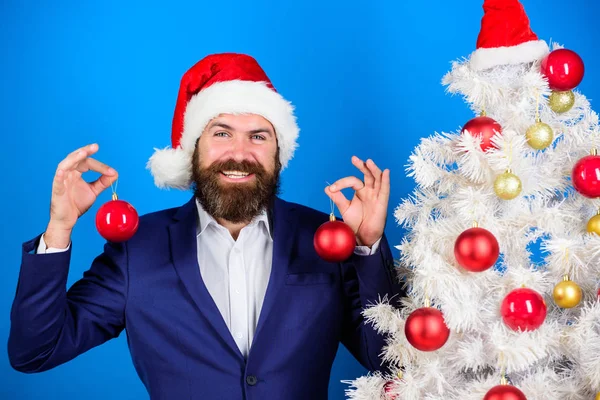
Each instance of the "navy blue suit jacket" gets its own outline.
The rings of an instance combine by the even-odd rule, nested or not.
[[[153,400],[216,399],[260,399],[315,400],[327,398],[330,371],[340,342],[369,370],[382,370],[380,355],[385,340],[360,316],[364,307],[385,295],[392,296],[400,294],[402,289],[394,277],[392,254],[384,236],[376,254],[369,256],[353,256],[345,263],[328,263],[318,258],[313,246],[313,236],[319,225],[328,220],[326,214],[277,198],[271,211],[274,243],[272,270],[254,339],[245,361],[201,278],[197,261],[196,240],[197,211],[193,199],[183,206],[146,215],[141,218],[138,233],[126,243],[106,243],[103,253],[95,259],[89,270],[67,292],[66,287],[71,251],[52,254],[34,254],[40,237],[24,243],[19,281],[11,313],[11,326],[8,348],[11,365],[21,372],[39,372],[53,368],[118,335],[125,329],[134,366]]]

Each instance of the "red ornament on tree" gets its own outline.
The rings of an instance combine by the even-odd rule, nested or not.
[[[497,240],[493,234],[485,229],[477,227],[473,227],[461,233],[455,241],[454,252],[457,262],[465,269],[472,272],[480,272],[488,269],[495,264],[499,256],[499,245]]]
[[[127,202],[122,200],[118,200],[116,193],[113,193],[112,200],[102,205],[99,209],[96,215],[96,226],[98,231],[102,237],[111,242],[121,242],[129,240],[137,231],[139,223],[139,217],[137,212],[133,206]]]
[[[394,383],[393,381],[389,381],[385,383],[384,387],[385,399],[388,400],[397,400],[397,395],[393,393],[394,388],[393,387]]]
[[[547,77],[550,89],[557,91],[567,91],[571,90],[579,85],[583,78],[584,72],[584,65],[583,61],[579,55],[571,50],[565,49],[558,49],[549,53],[543,60],[541,64],[541,73]]]
[[[356,245],[356,241],[354,232],[348,225],[341,221],[337,221],[332,213],[330,216],[330,221],[323,223],[317,230],[314,236],[313,242],[315,250],[320,257],[326,261],[331,262],[340,262],[349,258],[352,254]]]
[[[408,341],[412,346],[421,351],[434,351],[439,349],[445,344],[449,337],[450,331],[445,323],[443,315],[438,309],[431,307],[423,307],[412,312],[407,319],[405,325],[405,334]]]
[[[523,392],[517,388],[513,386],[509,385],[498,385],[489,390],[486,394],[483,400],[527,400],[527,399]]]
[[[463,135],[467,133],[474,137],[481,137],[481,142],[480,147],[484,152],[491,148],[495,147],[491,141],[492,137],[497,134],[501,134],[502,129],[499,123],[493,119],[484,115],[482,115],[468,121],[464,126],[462,130]]]
[[[575,189],[584,196],[590,198],[595,198],[600,197],[600,156],[597,155],[597,150],[593,149],[590,155],[584,157],[577,162],[574,167],[572,173],[572,182]]]
[[[537,292],[528,288],[519,288],[510,292],[504,299],[501,305],[501,313],[504,323],[513,330],[530,331],[537,329],[543,324],[547,313],[547,306],[542,296]]]

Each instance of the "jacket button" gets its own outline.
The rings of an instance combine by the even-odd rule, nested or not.
[[[255,376],[251,375],[250,375],[246,377],[246,383],[251,386],[252,386],[256,385],[257,381],[257,378]]]

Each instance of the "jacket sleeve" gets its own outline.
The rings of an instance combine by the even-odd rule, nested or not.
[[[378,333],[371,325],[366,323],[362,315],[362,311],[369,306],[375,304],[386,295],[391,304],[398,304],[401,297],[406,296],[402,286],[395,273],[394,261],[385,235],[381,240],[379,249],[373,255],[353,255],[348,261],[341,264],[343,279],[343,285],[345,297],[345,310],[342,342],[359,362],[370,371],[386,371],[388,367],[382,363],[381,355],[385,342],[385,336]]]
[[[10,330],[8,342],[8,354],[12,368],[22,372],[39,372],[51,369],[70,360],[96,346],[118,336],[125,326],[124,312],[126,303],[128,282],[127,267],[127,248],[125,244],[107,243],[102,254],[95,259],[89,270],[67,291],[66,287],[72,247],[65,252],[45,254],[34,254],[40,237],[36,238],[23,244],[21,268],[10,316]]]

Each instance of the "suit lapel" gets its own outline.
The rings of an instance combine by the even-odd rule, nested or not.
[[[174,217],[174,221],[169,227],[171,258],[176,271],[185,288],[199,310],[209,322],[215,331],[229,346],[236,355],[243,358],[224,320],[201,277],[197,256],[197,243],[196,239],[197,213],[195,199],[193,198],[178,210]]]
[[[284,284],[285,278],[292,253],[294,240],[297,233],[292,211],[293,209],[289,204],[277,197],[271,210],[270,220],[272,221],[273,250],[272,265],[271,272],[262,308],[260,314],[253,341],[256,341],[277,299],[279,292]]]

